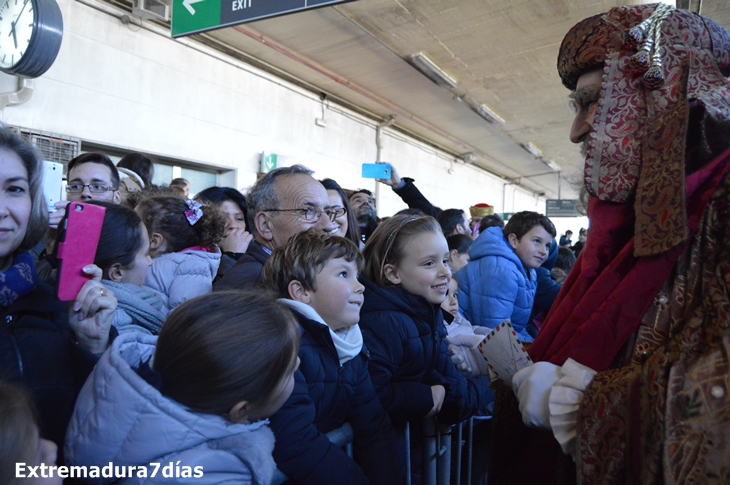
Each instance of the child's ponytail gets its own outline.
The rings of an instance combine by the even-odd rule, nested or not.
[[[136,208],[139,213],[150,235],[157,232],[163,236],[167,244],[167,252],[177,252],[189,247],[200,246],[207,248],[211,248],[220,241],[224,234],[227,226],[227,219],[218,207],[211,205],[204,205],[196,201],[173,196],[154,196],[142,200]]]

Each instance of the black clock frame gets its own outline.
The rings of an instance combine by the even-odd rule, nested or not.
[[[52,65],[59,53],[63,35],[63,20],[60,8],[55,0],[27,0],[32,2],[34,13],[33,30],[29,44],[20,61],[10,68],[0,68],[2,72],[24,78],[37,78],[44,74]]]

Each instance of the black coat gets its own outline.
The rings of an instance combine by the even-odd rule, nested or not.
[[[68,304],[58,301],[49,287],[40,281],[35,290],[7,307],[0,307],[0,315],[4,323],[0,326],[0,379],[21,384],[31,392],[38,410],[41,436],[55,442],[62,451],[67,426],[72,413],[77,395],[96,362],[97,358],[76,344],[74,335],[68,324]]]
[[[487,406],[495,399],[486,377],[465,378],[450,360],[445,339],[447,333],[443,323],[443,313],[440,306],[431,304],[422,297],[415,296],[398,287],[380,288],[362,276],[361,281],[365,286],[365,300],[361,313],[360,323],[366,344],[370,352],[370,374],[381,401],[396,426],[401,427],[407,422],[420,422],[433,407],[431,385],[443,385],[446,390],[446,397],[438,417],[441,422],[458,423],[474,415],[487,413]]]
[[[295,386],[291,396],[277,413],[269,419],[276,439],[273,455],[279,469],[293,481],[302,484],[352,485],[370,483],[374,485],[401,484],[404,476],[399,462],[395,435],[387,414],[379,402],[368,373],[367,352],[365,348],[358,355],[341,366],[329,329],[325,325],[307,318],[295,311],[302,331],[299,354],[301,364],[295,376]],[[341,449],[329,441],[325,434],[340,427],[349,422],[354,432],[353,454],[355,462]]]
[[[223,277],[214,284],[213,289],[215,291],[236,289],[253,288],[259,285],[263,267],[270,256],[258,242],[254,240],[250,244],[248,249],[228,271]]]

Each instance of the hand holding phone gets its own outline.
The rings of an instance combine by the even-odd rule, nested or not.
[[[54,212],[56,209],[55,204],[62,200],[63,193],[62,188],[63,164],[47,161],[43,161],[44,167],[43,190],[45,200],[49,212]]]
[[[69,309],[69,326],[73,330],[79,346],[95,354],[100,354],[105,351],[108,346],[110,329],[113,321],[114,314],[118,305],[118,301],[113,293],[102,285],[102,269],[93,264],[82,268],[83,273],[87,276],[87,280],[82,287]]]
[[[83,272],[83,268],[93,263],[104,219],[105,211],[104,207],[76,202],[72,202],[67,206],[65,223],[63,224],[61,236],[56,249],[56,256],[59,261],[59,272],[57,293],[59,300],[64,301],[74,300],[83,286],[90,278]]]

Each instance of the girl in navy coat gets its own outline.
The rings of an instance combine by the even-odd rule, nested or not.
[[[488,406],[494,399],[487,379],[482,377],[466,378],[459,373],[450,359],[445,339],[446,333],[440,304],[445,300],[451,275],[448,265],[449,251],[446,241],[436,220],[428,216],[395,216],[380,224],[364,248],[365,264],[362,281],[365,286],[365,299],[360,320],[366,344],[370,352],[370,373],[381,402],[389,414],[395,427],[402,429],[406,422],[411,422],[412,428],[420,433],[420,421],[429,416],[437,416],[442,423],[457,423],[477,414],[485,414]]]

